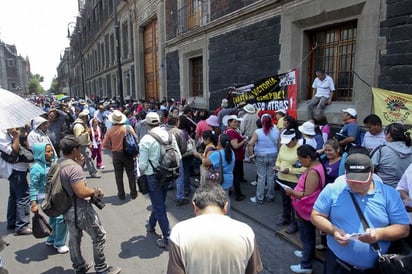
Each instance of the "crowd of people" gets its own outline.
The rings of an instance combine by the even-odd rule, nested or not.
[[[137,199],[136,179],[142,175],[146,175],[151,206],[151,213],[146,226],[147,233],[155,233],[158,225],[162,237],[156,241],[157,247],[170,249],[168,273],[184,273],[209,266],[211,273],[256,273],[262,270],[259,250],[252,230],[247,225],[230,219],[231,202],[246,202],[258,205],[275,202],[275,190],[280,189],[282,215],[275,225],[285,228],[287,234],[299,233],[303,249],[294,251],[301,263],[289,267],[294,273],[312,273],[312,264],[316,249],[325,250],[325,273],[366,273],[372,270],[378,255],[371,252],[370,244],[378,242],[383,252],[389,251],[390,242],[403,238],[410,244],[409,228],[412,223],[412,206],[412,151],[410,133],[405,125],[397,122],[384,127],[378,115],[370,114],[362,121],[367,131],[363,133],[357,119],[356,108],[342,109],[342,129],[333,135],[323,111],[329,103],[335,87],[329,87],[329,93],[319,91],[308,107],[308,120],[300,123],[283,108],[273,113],[260,113],[253,104],[245,103],[234,106],[225,98],[213,114],[206,110],[196,109],[190,104],[178,104],[173,100],[127,100],[125,107],[109,100],[103,100],[95,104],[70,99],[45,105],[45,115],[36,117],[24,128],[3,130],[0,135],[0,149],[2,154],[18,154],[25,150],[31,152],[32,159],[11,163],[8,207],[7,212],[7,229],[14,230],[16,235],[31,235],[30,212],[37,214],[45,193],[47,172],[53,162],[64,163],[61,178],[64,187],[73,199],[75,205],[60,216],[49,219],[53,232],[45,243],[55,247],[58,253],[69,253],[76,273],[86,273],[92,266],[83,259],[80,248],[82,231],[89,234],[93,242],[94,266],[97,273],[120,273],[121,269],[107,264],[104,254],[105,232],[91,201],[102,198],[104,194],[103,189],[87,187],[83,169],[87,170],[89,180],[101,178],[99,170],[105,168],[102,155],[103,148],[111,152],[118,200]],[[163,149],[157,138],[172,145],[178,153],[179,174],[175,181],[161,183],[155,172]],[[175,206],[193,203],[196,217],[170,228],[165,202],[167,191],[176,188]],[[256,170],[256,193],[247,200],[241,185],[247,183],[244,174],[244,162],[254,163]],[[123,137],[129,131],[139,143],[139,155],[129,158],[124,152]],[[210,168],[216,169],[222,168],[222,182],[220,186],[205,182]],[[357,200],[369,222],[370,230],[364,231],[351,200]],[[210,263],[221,252],[230,252],[234,258],[219,256],[219,264]],[[195,175],[200,186],[194,193],[191,180]],[[319,83],[330,80],[319,70]],[[190,242],[205,246],[200,254]],[[363,233],[355,241],[349,237],[350,233]],[[128,188],[124,188],[123,173],[127,174]],[[211,227],[214,222],[219,229],[218,236]],[[313,109],[318,103],[320,113],[314,113]],[[321,234],[321,244],[317,245],[318,234]],[[187,234],[196,229],[196,235]],[[220,246],[231,247],[222,250]]]

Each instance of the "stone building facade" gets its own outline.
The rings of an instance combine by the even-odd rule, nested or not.
[[[340,110],[347,107],[357,107],[361,119],[372,111],[372,96],[370,86],[374,86],[412,94],[411,60],[412,28],[409,17],[412,12],[412,2],[407,0],[229,0],[130,0],[126,1],[98,0],[88,0],[85,4],[73,32],[71,47],[75,55],[73,65],[75,90],[82,90],[81,78],[83,74],[84,93],[111,97],[119,95],[117,82],[118,68],[115,56],[114,7],[113,2],[117,2],[117,14],[120,24],[120,45],[123,91],[125,97],[144,98],[195,98],[195,107],[214,109],[226,94],[229,87],[250,83],[261,78],[295,69],[298,73],[298,119],[306,119],[306,101],[311,98],[311,87],[315,69],[322,68],[334,78],[337,89],[333,103],[327,107],[326,114],[331,123],[340,123]]]
[[[22,57],[23,56],[18,55],[17,50],[15,45],[11,45],[4,42],[0,41],[0,87],[16,93],[20,95],[24,95],[28,92],[27,90],[27,86],[30,75],[30,65],[29,60]]]

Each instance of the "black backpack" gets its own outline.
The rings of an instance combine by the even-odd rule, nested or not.
[[[156,174],[155,174],[158,181],[163,184],[173,181],[179,176],[179,167],[180,163],[179,160],[178,153],[172,144],[172,134],[168,131],[168,141],[166,142],[163,141],[160,136],[150,131],[147,133],[152,136],[160,145],[161,149],[160,154],[158,166],[154,167],[150,159],[149,162]]]
[[[78,164],[70,159],[69,159],[59,163],[53,163],[50,168],[47,176],[46,189],[46,195],[44,200],[41,205],[41,208],[46,215],[50,217],[56,217],[64,213],[71,207],[72,203],[72,199],[63,187],[61,181],[60,177],[60,173],[61,169],[68,166]]]
[[[123,150],[126,156],[129,157],[133,158],[134,157],[139,153],[139,150],[138,143],[135,137],[131,132],[129,127],[131,126],[127,125],[126,126],[126,131],[125,135],[123,139]]]

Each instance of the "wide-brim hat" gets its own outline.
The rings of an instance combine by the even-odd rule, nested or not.
[[[127,121],[127,117],[122,113],[118,110],[114,110],[108,117],[109,121],[113,124],[123,124]]]
[[[345,162],[345,172],[346,170],[345,176],[347,181],[359,183],[368,183],[372,175],[373,164],[369,156],[365,154],[355,153],[348,156]]]
[[[245,111],[248,113],[251,113],[252,114],[256,112],[256,109],[255,108],[252,104],[248,104],[244,106],[243,109]]]
[[[228,122],[231,120],[236,120],[240,122],[244,119],[237,117],[237,115],[227,115],[223,117],[222,121],[223,125],[228,126]]]
[[[218,117],[216,115],[213,115],[209,116],[206,120],[207,124],[211,126],[217,127],[219,126]]]
[[[312,123],[308,121],[299,126],[298,128],[300,132],[306,135],[308,135],[312,136],[316,135],[315,129],[315,125]]]

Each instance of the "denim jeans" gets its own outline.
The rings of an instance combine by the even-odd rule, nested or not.
[[[81,270],[86,266],[86,262],[81,253],[81,242],[84,230],[89,235],[92,240],[93,246],[93,254],[96,272],[107,270],[107,266],[105,258],[104,251],[106,237],[106,233],[97,214],[91,204],[85,206],[77,207],[77,226],[76,228],[75,215],[75,208],[73,205],[64,215],[64,219],[68,227],[69,233],[69,245],[70,255],[73,267],[77,271]]]
[[[149,227],[154,228],[158,222],[164,238],[167,240],[170,234],[170,230],[169,221],[167,216],[165,202],[167,193],[167,189],[168,185],[166,184],[163,185],[158,182],[155,175],[148,175],[147,180],[149,193],[148,193],[151,201],[152,207],[151,205],[152,211],[148,223]]]
[[[66,223],[65,223],[63,215],[60,215],[56,217],[50,217],[49,219],[49,223],[53,230],[51,235],[47,238],[47,242],[52,244],[56,247],[60,247],[65,245],[67,237],[68,231]]]
[[[176,198],[177,200],[181,200],[185,198],[184,177],[184,171],[183,164],[183,160],[180,160],[179,169],[179,175],[176,179],[175,181],[176,185]]]
[[[194,156],[188,156],[182,158],[184,175],[184,192],[187,193],[191,193],[191,186],[190,181],[191,169],[194,163]]]
[[[303,255],[301,259],[301,264],[300,262],[301,267],[306,269],[311,269],[312,267],[312,262],[315,256],[316,238],[316,228],[310,221],[306,221],[299,218],[298,217],[297,222],[299,229],[300,238],[303,246]]]
[[[369,274],[380,273],[375,271],[375,269],[371,269],[365,270],[356,269],[337,258],[337,256],[329,249],[328,248],[325,255],[324,264],[324,270],[323,274]]]
[[[256,196],[257,200],[262,201],[264,200],[265,188],[265,181],[268,186],[268,191],[266,197],[269,199],[274,199],[275,195],[274,190],[274,182],[275,172],[273,168],[275,165],[277,153],[272,154],[256,155],[256,170],[258,177],[257,183]]]
[[[241,192],[240,181],[242,180],[243,168],[243,160],[236,160],[233,172],[234,177],[233,182],[234,190],[236,198],[243,195],[242,190]]]
[[[83,154],[86,166],[88,171],[91,176],[95,175],[97,172],[97,170],[90,155],[89,156],[88,149],[90,147],[86,146],[81,146],[80,148],[80,152]]]
[[[18,171],[14,170],[9,178],[9,193],[7,213],[7,222],[8,226],[16,226],[15,231],[17,232],[27,227],[30,223],[30,208],[29,185],[27,179],[27,171]]]
[[[296,222],[294,208],[293,210],[290,196],[286,195],[285,191],[281,186],[280,191],[281,191],[282,203],[283,207],[282,208],[282,217],[283,219],[291,221],[291,223],[295,223]],[[289,186],[293,189],[296,185],[297,184],[293,183],[279,179],[277,180],[284,184]]]
[[[329,98],[325,97],[319,97],[313,96],[313,98],[309,102],[307,106],[307,111],[308,119],[313,119],[314,112],[313,110],[316,106],[319,111],[320,114],[323,114]]]
[[[124,185],[123,180],[123,174],[125,169],[128,178],[129,188],[131,195],[137,195],[136,178],[134,170],[135,159],[127,157],[123,152],[112,152],[112,160],[114,168],[115,177],[117,189],[117,195],[125,195]]]

